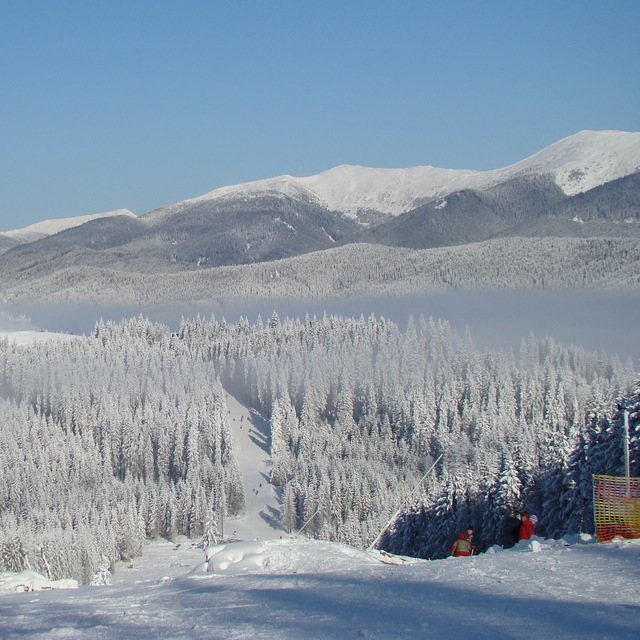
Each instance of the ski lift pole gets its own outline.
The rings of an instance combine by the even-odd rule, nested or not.
[[[398,510],[393,515],[372,543],[367,548],[368,551],[372,550],[382,536],[395,520],[402,510],[413,494],[432,471],[443,456],[441,453],[440,456],[436,459],[432,465],[410,492],[405,500],[401,504]]]
[[[629,447],[629,411],[625,409],[623,414],[624,416],[624,424],[623,443],[624,453],[625,475],[626,479],[630,477],[630,470]]]
[[[625,467],[626,489],[627,498],[630,499],[630,485],[629,481],[630,475],[630,467],[629,444],[629,412],[626,408],[623,413],[624,418],[623,439],[624,463]]]
[[[308,519],[298,531],[297,534],[300,534],[303,530],[319,512],[321,508],[320,506],[319,506],[309,519]]]

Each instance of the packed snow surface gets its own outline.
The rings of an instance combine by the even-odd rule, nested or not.
[[[353,217],[362,212],[375,211],[391,215],[398,215],[410,210],[431,199],[444,196],[463,189],[484,189],[521,175],[551,174],[560,188],[568,195],[575,195],[611,181],[640,171],[640,133],[615,131],[583,131],[559,141],[528,158],[504,168],[487,171],[436,168],[432,166],[420,166],[408,168],[370,168],[358,166],[342,165],[313,176],[297,177],[286,175],[217,189],[197,198],[184,201],[160,210],[164,213],[178,211],[185,206],[203,202],[281,194],[306,199]]]
[[[237,541],[208,548],[206,552],[189,543],[149,543],[142,558],[117,566],[110,586],[86,587],[0,594],[0,638],[83,639],[268,639],[454,639],[471,637],[482,639],[586,639],[637,640],[640,626],[640,541],[617,541],[602,546],[588,537],[554,541],[535,539],[508,550],[493,550],[479,556],[428,561],[391,556],[375,551],[369,552],[334,543],[306,540]]]
[[[255,538],[268,539],[287,535],[280,524],[279,516],[280,510],[281,491],[269,483],[271,465],[268,421],[257,412],[246,407],[237,401],[233,396],[228,394],[226,398],[228,413],[228,423],[232,432],[238,455],[238,465],[242,475],[245,500],[245,511],[242,515],[224,520],[223,535],[235,539],[250,539]]]

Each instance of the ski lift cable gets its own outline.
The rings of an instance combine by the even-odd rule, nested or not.
[[[371,544],[367,547],[367,551],[372,550],[382,536],[395,520],[414,493],[435,467],[444,454],[440,454],[436,460],[434,461],[432,465],[410,492],[402,503],[397,511],[393,515]]]

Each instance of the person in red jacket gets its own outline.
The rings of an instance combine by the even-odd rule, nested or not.
[[[519,535],[519,540],[529,540],[535,533],[535,529],[533,521],[531,519],[531,514],[528,512],[523,512],[521,517],[522,523],[520,526]]]
[[[475,549],[472,544],[473,530],[470,526],[466,531],[466,533],[460,533],[451,548],[451,554],[456,557],[463,556],[471,556]]]

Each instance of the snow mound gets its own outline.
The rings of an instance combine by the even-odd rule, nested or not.
[[[49,589],[73,589],[78,588],[78,581],[71,579],[64,579],[53,581],[34,571],[30,570],[25,570],[20,572],[0,572],[0,593],[5,592],[20,592],[37,591]]]
[[[542,551],[542,547],[540,541],[532,538],[532,539],[525,541],[520,541],[519,546],[519,550],[523,551],[527,551],[535,553]]]
[[[292,538],[286,539],[239,541],[226,542],[204,549],[205,560],[189,571],[188,575],[214,574],[218,575],[271,574],[288,575],[300,573],[308,574],[355,571],[381,565],[413,565],[434,566],[433,561],[391,554],[382,550],[364,550],[340,543],[317,540]],[[489,557],[497,555],[513,558],[521,553],[548,554],[567,547],[576,547],[596,543],[596,539],[587,533],[555,540],[534,536],[529,540],[522,540],[510,549],[504,549],[497,544],[475,558],[490,562]],[[449,557],[444,560],[468,562],[470,558],[457,558]],[[630,542],[621,540],[620,546]]]
[[[241,541],[221,544],[205,549],[206,561],[192,570],[191,574],[213,573],[218,574],[271,574],[316,573],[353,570],[382,563],[389,564],[411,564],[425,561],[395,556],[384,552],[374,551],[370,552],[338,543],[310,540],[282,539],[271,540]]]

